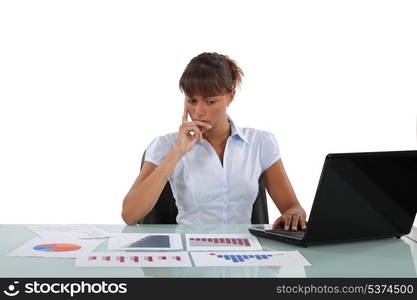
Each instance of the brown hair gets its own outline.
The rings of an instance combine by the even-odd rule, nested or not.
[[[182,92],[191,97],[197,95],[204,97],[208,97],[226,94],[232,92],[242,81],[243,72],[234,60],[231,59],[226,55],[219,54],[215,52],[212,53],[204,52],[193,58],[186,67],[179,81],[179,87]]]

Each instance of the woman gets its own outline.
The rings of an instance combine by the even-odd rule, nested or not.
[[[284,169],[275,137],[269,132],[251,128],[238,128],[227,113],[227,107],[233,101],[237,87],[240,83],[243,73],[236,63],[227,56],[215,53],[202,53],[191,60],[180,79],[179,88],[185,95],[184,111],[179,131],[155,138],[147,148],[143,166],[141,172],[123,201],[122,217],[127,224],[135,224],[152,210],[169,179],[178,210],[177,223],[191,224],[196,223],[235,223],[250,224],[252,206],[258,193],[258,179],[262,176],[266,189],[282,215],[273,224],[274,229],[282,225],[285,230],[306,229],[306,214],[297,199]],[[193,121],[188,122],[188,114]]]

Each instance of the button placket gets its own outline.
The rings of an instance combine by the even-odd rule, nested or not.
[[[219,167],[219,171],[223,185],[223,194],[225,201],[225,207],[223,211],[223,219],[224,223],[227,223],[228,219],[229,198],[228,195],[227,174],[227,152],[229,140],[230,136],[229,136],[226,142],[226,144],[223,159],[223,167],[220,160],[220,159],[211,144],[206,141],[205,145],[206,144],[207,144],[212,154],[215,155],[216,160]]]

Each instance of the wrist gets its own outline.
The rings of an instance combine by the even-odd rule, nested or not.
[[[180,149],[175,146],[171,149],[170,153],[175,159],[180,160],[185,153],[180,150]]]
[[[302,212],[300,213],[304,216],[306,216],[306,214],[304,210],[300,204],[295,204],[297,205],[294,205],[288,208],[287,210],[296,210],[300,212]]]

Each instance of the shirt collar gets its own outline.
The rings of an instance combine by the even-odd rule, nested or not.
[[[247,143],[249,144],[249,142],[247,138],[243,133],[241,128],[237,126],[236,125],[234,121],[232,119],[228,113],[227,116],[227,117],[230,123],[231,127],[231,135],[232,137],[236,136],[236,137],[241,139]]]

